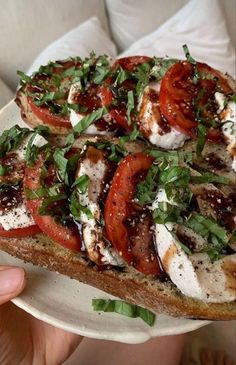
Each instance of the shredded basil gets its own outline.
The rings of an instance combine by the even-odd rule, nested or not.
[[[5,157],[6,153],[16,149],[30,132],[31,131],[27,128],[22,128],[16,125],[9,129],[4,131],[2,135],[0,137],[0,158]]]
[[[92,213],[91,212],[86,206],[82,205],[79,201],[79,195],[75,188],[70,197],[70,201],[69,206],[70,211],[74,219],[79,219],[81,215],[81,212],[87,215],[88,219],[92,219],[93,217]]]
[[[98,109],[92,113],[87,115],[77,123],[75,127],[73,128],[75,133],[79,134],[81,133],[91,125],[92,123],[101,118],[107,113],[107,109],[104,107]]]
[[[17,75],[20,76],[20,84],[23,85],[26,83],[31,83],[31,77],[24,73],[23,71],[17,70]]]
[[[229,183],[229,179],[227,177],[223,176],[216,175],[212,173],[208,172],[204,173],[200,174],[202,175],[196,176],[191,176],[191,182],[195,184],[210,183],[228,184]]]
[[[47,197],[43,199],[43,200],[40,207],[39,208],[38,213],[41,215],[52,215],[52,210],[49,208],[51,204],[61,201],[68,199],[66,198],[68,197],[64,194],[59,194],[59,195]]]
[[[127,117],[128,123],[130,126],[131,122],[131,112],[133,111],[134,107],[134,94],[132,90],[129,90],[127,94],[128,98],[127,105],[126,104],[127,110]]]
[[[109,300],[99,299],[93,299],[92,302],[93,310],[98,311],[108,312],[112,312],[120,314],[131,318],[135,318],[139,317],[150,326],[153,326],[155,322],[156,315],[152,312],[149,310],[136,305],[132,304],[119,300],[113,300],[107,299]]]
[[[72,188],[75,187],[77,188],[80,194],[84,194],[87,190],[88,189],[89,179],[88,175],[84,174],[86,175],[83,175],[78,178],[76,178],[76,179],[72,185]]]
[[[197,156],[201,156],[202,152],[206,142],[207,130],[207,128],[204,124],[198,123],[198,137],[196,150]]]
[[[200,78],[200,76],[199,72],[197,68],[197,63],[195,59],[191,56],[187,45],[185,44],[184,46],[183,44],[183,48],[187,61],[193,65],[194,67],[193,83],[197,84]]]
[[[161,224],[165,224],[171,222],[179,222],[180,224],[180,210],[181,210],[178,206],[174,205],[169,204],[171,203],[165,202],[159,202],[158,204],[158,208],[154,209],[153,212],[153,218],[155,223]]]
[[[6,175],[8,171],[8,167],[6,166],[4,166],[0,164],[0,176],[2,176]]]

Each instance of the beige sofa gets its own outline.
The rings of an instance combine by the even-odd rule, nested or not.
[[[16,69],[27,70],[33,61],[44,48],[53,41],[71,29],[90,17],[96,15],[100,20],[104,29],[112,38],[116,44],[119,51],[123,51],[127,47],[133,42],[141,37],[157,28],[184,5],[189,0],[125,0],[53,0],[49,1],[43,0],[0,0],[0,22],[1,26],[0,37],[0,94],[5,93],[5,97],[1,96],[0,101],[2,98],[6,102],[11,95],[11,91],[15,90],[17,83]],[[220,0],[227,23],[227,28],[234,45],[236,41],[235,17],[236,11],[236,4],[235,0]],[[7,86],[3,92],[3,82]]]

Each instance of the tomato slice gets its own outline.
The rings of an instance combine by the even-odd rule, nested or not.
[[[127,130],[132,131],[133,129],[132,125],[129,124],[127,117],[127,110],[126,103],[120,101],[119,104],[115,106],[109,108],[109,112],[111,116],[117,123],[121,128]],[[126,57],[116,60],[112,66],[113,70],[120,66],[125,70],[129,72],[134,71],[136,67],[144,63],[149,62],[151,58],[146,56],[132,56],[130,57]],[[116,98],[113,94],[111,90],[111,86],[115,80],[111,77],[107,79],[105,84],[101,87],[100,92],[101,98],[104,106],[109,107]],[[123,82],[118,88],[117,90],[122,88],[127,91],[134,90],[136,86],[136,82],[132,79],[128,79]]]
[[[14,229],[7,231],[3,229],[1,225],[0,226],[0,235],[1,237],[18,238],[32,236],[36,234],[41,232],[41,229],[36,225],[32,225],[32,226],[15,229]]]
[[[28,102],[32,111],[34,115],[40,119],[44,124],[65,128],[71,129],[72,128],[70,120],[68,118],[59,116],[60,115],[53,114],[47,106],[38,106],[33,102],[32,98],[28,97]]]
[[[195,107],[203,109],[203,117],[207,120],[213,119],[217,111],[217,106],[214,98],[214,94],[217,89],[220,89],[223,93],[228,94],[233,92],[226,80],[222,77],[220,73],[204,63],[197,63],[198,72],[202,74],[206,74],[208,77],[201,79],[195,84],[193,80],[194,72],[194,66],[190,63],[186,61],[182,61],[174,64],[166,73],[161,81],[160,96],[160,109],[162,114],[169,124],[181,132],[191,137],[197,137],[197,131],[198,123],[196,110],[194,108],[194,102],[198,103]],[[218,141],[221,137],[221,131],[213,128],[208,124],[208,134],[207,136],[209,140]],[[204,94],[199,98],[200,93]]]
[[[39,215],[38,211],[41,205],[43,198],[38,198],[31,200],[27,200],[27,206],[32,215],[34,220],[44,233],[61,245],[74,251],[78,253],[81,249],[81,242],[80,237],[77,231],[72,227],[68,227],[56,222],[52,216],[46,215]],[[32,190],[41,188],[40,176],[41,178],[41,171],[44,164],[44,158],[40,155],[38,161],[32,168],[31,166],[27,167],[25,171],[24,184],[24,188]]]
[[[153,158],[142,153],[132,154],[123,159],[116,171],[106,200],[104,216],[105,220],[105,228],[109,239],[125,261],[132,265],[139,271],[146,274],[157,275],[161,272],[158,262],[152,237],[150,230],[152,223],[148,214],[144,214],[144,218],[140,220],[140,215],[144,213],[134,209],[133,200],[135,196],[137,182],[142,174],[144,178],[152,164]],[[139,222],[132,224],[133,228],[131,234],[127,222],[136,220],[132,220],[132,215],[139,216]]]
[[[71,124],[68,116],[65,116],[52,112],[47,102],[41,105],[36,105],[34,101],[38,94],[42,95],[44,93],[57,92],[61,90],[60,87],[63,86],[64,92],[64,96],[62,96],[60,100],[57,101],[57,108],[60,108],[67,100],[69,90],[71,83],[71,76],[63,75],[61,79],[55,82],[55,78],[60,76],[60,74],[73,67],[80,68],[81,64],[76,59],[72,59],[67,61],[57,61],[53,67],[51,68],[50,72],[46,73],[40,72],[36,73],[32,80],[32,84],[26,85],[26,95],[28,92],[31,96],[27,96],[27,100],[32,111],[35,116],[37,117],[45,124],[58,127],[70,129],[71,128]]]

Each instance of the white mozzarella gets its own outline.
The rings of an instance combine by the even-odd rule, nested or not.
[[[161,120],[161,116],[159,108],[158,97],[156,104],[149,95],[152,90],[159,91],[160,83],[150,83],[145,89],[143,93],[138,106],[141,129],[144,133],[145,137],[153,144],[159,147],[166,149],[176,149],[182,146],[188,137],[184,134],[178,131],[171,126],[169,126],[169,131],[167,132],[162,129],[160,121]]]
[[[22,228],[30,226],[35,224],[30,214],[27,210],[26,205],[23,203],[16,207],[15,207],[8,211],[0,213],[0,225],[7,231],[14,229]]]
[[[232,301],[236,299],[236,284],[234,274],[236,267],[236,254],[230,255],[223,258],[212,263],[206,253],[198,253],[190,255],[186,254],[181,247],[181,243],[173,233],[167,229],[166,225],[156,224],[155,232],[156,238],[157,249],[163,266],[172,281],[184,295],[202,300],[208,302],[220,303]]]
[[[105,130],[99,130],[96,126],[95,124],[91,124],[87,129],[85,129],[83,133],[87,134],[102,135],[109,135],[114,133],[112,132],[108,132]],[[85,116],[85,115],[78,113],[73,110],[71,110],[70,113],[70,120],[72,127],[75,127]],[[104,119],[107,116],[103,116]]]
[[[155,240],[158,253],[163,266],[172,281],[184,295],[203,300],[207,302],[213,302],[218,303],[228,301],[232,301],[236,299],[236,283],[234,275],[236,268],[236,254],[225,257],[212,263],[206,253],[197,253],[189,255],[185,253],[179,240],[173,231],[176,226],[172,223],[166,224],[155,224]],[[164,189],[160,189],[151,209],[157,208],[160,202],[168,202]],[[203,242],[199,242],[199,246],[203,245]],[[195,233],[195,239],[198,239]],[[234,271],[232,268],[234,265]]]
[[[22,142],[15,152],[20,160],[24,160],[25,159],[25,155],[27,147],[27,146],[32,135],[32,133],[30,133]],[[34,145],[38,147],[41,147],[48,143],[48,142],[45,138],[38,134],[36,134],[33,141],[32,145]]]
[[[232,163],[232,168],[235,172],[236,170],[236,103],[232,101],[228,102],[227,106],[225,108],[225,103],[226,97],[221,93],[217,92],[216,94],[215,92],[215,98],[217,102],[219,107],[218,111],[222,124],[222,131],[225,137],[226,141],[228,145],[227,149],[229,153],[233,160]]]
[[[102,182],[104,178],[107,168],[105,161],[99,160],[95,163],[90,160],[91,159],[86,158],[80,165],[78,176],[79,177],[85,174],[89,177],[90,182],[89,184],[88,191],[84,194],[80,194],[80,203],[88,208],[92,214],[93,218],[89,218],[86,214],[82,212],[80,220],[82,224],[83,240],[87,250],[89,256],[91,260],[97,262],[101,258],[102,263],[111,265],[122,266],[122,261],[118,254],[112,247],[107,247],[102,237],[102,229],[97,222],[100,220],[101,214],[97,199],[101,192],[102,188]]]
[[[75,82],[77,83],[73,83],[70,88],[67,101],[68,103],[72,104],[76,103],[76,102],[75,98],[78,93],[80,92],[81,88],[81,83],[79,82]]]

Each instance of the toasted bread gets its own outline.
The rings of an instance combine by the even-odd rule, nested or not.
[[[131,267],[126,266],[122,269],[111,268],[100,271],[96,265],[80,254],[76,254],[69,250],[64,248],[53,241],[43,234],[39,234],[35,236],[21,239],[5,238],[0,237],[0,249],[8,253],[25,261],[48,268],[50,270],[58,272],[100,289],[127,301],[147,308],[157,313],[165,313],[177,317],[184,317],[197,319],[220,320],[231,320],[236,319],[236,302],[215,304],[211,303],[207,303],[184,296],[170,281],[164,281],[143,275]]]

